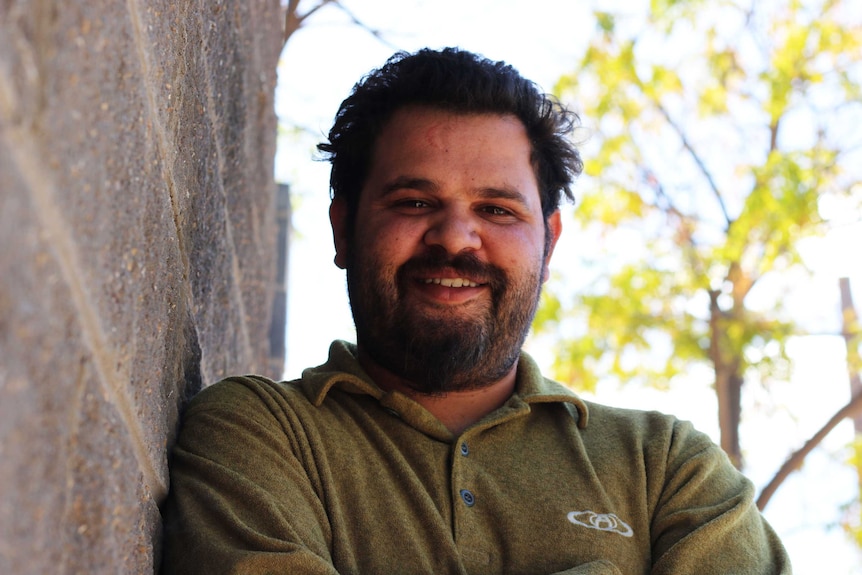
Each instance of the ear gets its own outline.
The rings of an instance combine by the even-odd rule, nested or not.
[[[331,203],[329,211],[330,221],[332,228],[334,245],[336,254],[334,262],[338,268],[346,269],[348,244],[348,208],[346,200],[342,198],[334,198]]]
[[[550,215],[547,221],[548,232],[549,236],[547,240],[548,243],[543,266],[542,281],[543,283],[547,281],[550,275],[549,268],[550,260],[557,242],[562,232],[562,225],[560,211],[558,209]]]

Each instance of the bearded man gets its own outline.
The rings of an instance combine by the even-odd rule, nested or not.
[[[255,376],[229,378],[201,392],[189,405],[171,462],[171,491],[166,507],[164,573],[452,574],[791,573],[787,556],[778,538],[753,505],[753,487],[707,437],[672,416],[607,407],[581,400],[570,390],[543,377],[535,363],[522,349],[561,229],[559,206],[582,167],[580,155],[568,138],[578,118],[507,65],[456,49],[397,54],[361,81],[342,104],[327,142],[319,146],[331,162],[331,218],[338,267],[345,268],[357,343],[333,342],[328,363],[305,371],[299,381],[277,383]]]

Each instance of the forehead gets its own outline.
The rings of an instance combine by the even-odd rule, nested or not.
[[[515,115],[489,112],[470,112],[454,111],[432,106],[408,105],[395,110],[382,127],[378,134],[376,144],[393,137],[398,139],[416,137],[422,138],[425,145],[432,145],[442,138],[454,135],[462,137],[466,134],[492,141],[492,135],[505,133],[509,136],[529,146],[529,140],[524,125]]]
[[[410,106],[395,111],[378,135],[371,154],[369,169],[369,177],[385,177],[384,173],[415,169],[421,171],[425,169],[450,173],[461,171],[484,177],[517,177],[535,180],[535,172],[532,157],[532,147],[523,123],[514,115],[508,114],[455,112],[432,107]]]

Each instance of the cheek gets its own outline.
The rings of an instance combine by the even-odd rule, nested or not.
[[[395,257],[403,253],[412,253],[418,244],[422,242],[424,231],[420,225],[402,222],[383,222],[370,222],[366,229],[367,234],[363,240],[370,246],[375,246],[374,251],[381,254],[388,254]]]
[[[381,228],[374,229],[371,225],[364,230],[357,230],[357,241],[359,261],[376,268],[383,268],[396,267],[410,257],[409,239],[404,233],[393,230]]]
[[[527,233],[513,233],[511,234],[501,234],[484,243],[485,247],[498,264],[509,269],[533,267],[533,263],[543,263],[545,250],[544,235],[539,236]]]

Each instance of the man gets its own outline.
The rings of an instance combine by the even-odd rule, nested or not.
[[[338,266],[345,269],[358,343],[333,342],[328,363],[306,371],[298,382],[277,383],[258,377],[234,377],[204,390],[190,403],[172,460],[172,491],[166,507],[165,573],[308,573],[323,574],[466,573],[570,574],[791,573],[784,549],[752,503],[752,487],[714,444],[687,424],[665,415],[615,409],[585,402],[562,386],[543,378],[534,362],[521,351],[561,228],[558,205],[583,167],[577,150],[566,140],[577,118],[509,67],[457,49],[398,54],[359,83],[340,108],[327,143],[320,146],[332,163],[330,212]]]

